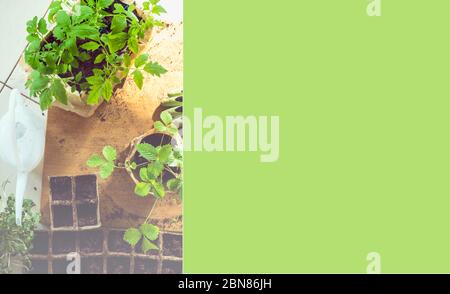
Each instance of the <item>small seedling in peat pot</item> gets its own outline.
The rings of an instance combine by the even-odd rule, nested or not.
[[[154,27],[163,25],[156,17],[166,11],[159,4],[159,0],[151,0],[143,2],[143,11],[137,9],[135,5],[129,5],[117,0],[83,0],[73,3],[66,0],[56,0],[51,4],[47,19],[35,17],[27,23],[27,39],[29,43],[24,54],[26,63],[31,67],[32,71],[26,84],[32,97],[39,97],[42,110],[48,109],[56,101],[66,106],[71,101],[67,94],[74,93],[86,93],[87,97],[85,102],[89,105],[96,105],[104,100],[109,101],[113,94],[115,88],[121,85],[127,76],[131,74],[137,86],[142,89],[145,72],[158,77],[168,71],[156,62],[151,61],[147,54],[139,55],[139,43],[145,40],[148,31]],[[51,31],[47,29],[53,27]]]
[[[126,169],[130,172],[138,171],[139,181],[137,179],[134,192],[138,197],[147,197],[151,195],[159,199],[163,198],[166,194],[166,188],[170,191],[181,193],[183,180],[182,181],[183,158],[182,153],[174,148],[170,142],[172,137],[178,134],[178,128],[174,125],[172,117],[168,112],[161,113],[161,121],[156,121],[153,128],[158,132],[149,136],[160,135],[159,144],[141,143],[137,144],[136,149],[139,156],[138,160],[134,161],[127,161],[123,163],[117,163],[117,151],[111,146],[103,147],[102,156],[95,154],[88,159],[87,164],[90,167],[99,169],[100,177],[106,179],[110,177],[116,168]],[[139,243],[142,251],[146,253],[150,250],[160,250],[153,242],[158,238],[159,230],[156,226],[148,223],[150,216],[148,216],[144,223],[138,228],[131,228],[126,231],[123,238],[127,242],[134,247]]]

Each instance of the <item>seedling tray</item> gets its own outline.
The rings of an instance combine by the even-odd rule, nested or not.
[[[124,230],[118,229],[101,229],[78,231],[37,231],[34,240],[33,249],[31,253],[32,267],[30,274],[67,274],[67,266],[72,262],[67,260],[67,254],[76,252],[81,258],[80,267],[82,274],[182,274],[182,234],[167,232],[162,232],[155,243],[161,250],[152,250],[145,254],[140,251],[139,243],[134,249],[123,241]]]
[[[98,194],[97,175],[80,175],[72,177],[67,176],[61,177],[49,177],[50,187],[50,199],[51,203],[50,216],[52,230],[57,231],[82,230],[88,230],[101,227],[100,217],[99,198]]]

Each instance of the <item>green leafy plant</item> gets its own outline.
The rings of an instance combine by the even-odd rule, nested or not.
[[[68,104],[66,88],[70,88],[72,92],[88,92],[86,104],[95,105],[103,100],[109,101],[113,94],[114,87],[120,84],[130,73],[138,88],[143,89],[144,72],[158,77],[167,72],[161,65],[150,60],[148,54],[141,54],[132,61],[132,54],[139,54],[139,42],[143,40],[147,31],[153,27],[163,25],[155,17],[165,12],[164,8],[159,5],[159,0],[149,0],[143,3],[143,10],[146,17],[140,18],[134,5],[128,5],[116,0],[80,0],[78,4],[74,4],[67,0],[56,0],[51,3],[47,19],[35,17],[27,23],[28,40],[29,44],[25,51],[25,61],[33,70],[26,84],[32,97],[39,97],[42,110],[48,109],[55,100],[63,104]],[[53,25],[52,31],[47,29]]]
[[[4,211],[0,213],[0,274],[12,273],[15,268],[20,268],[27,271],[31,265],[29,254],[31,248],[35,230],[40,218],[40,214],[32,211],[35,204],[30,199],[25,199],[23,205],[23,211],[22,226],[17,226],[15,218],[15,200],[13,195],[6,196],[5,188],[8,182],[4,182],[1,188],[0,200],[3,197],[7,198],[7,205]]]
[[[172,144],[161,144],[157,147],[147,143],[140,143],[136,147],[139,156],[144,159],[144,163],[139,163],[126,161],[122,163],[117,163],[117,151],[111,146],[106,146],[103,148],[102,155],[94,154],[87,160],[87,166],[98,169],[101,178],[106,179],[112,175],[115,169],[126,169],[131,172],[135,170],[139,170],[139,181],[136,183],[134,191],[137,196],[142,197],[147,197],[151,195],[159,199],[165,197],[167,191],[182,193],[182,188],[183,180],[182,176],[183,162],[183,157],[181,152],[173,148]],[[158,238],[159,230],[156,226],[148,223],[150,215],[139,228],[131,228],[126,231],[124,238],[130,245],[134,246],[142,240],[141,247],[143,252],[154,249],[159,249],[151,242]],[[161,112],[161,121],[155,122],[154,127],[159,132],[169,136],[174,136],[179,132],[174,124],[172,116],[167,112]],[[170,180],[164,181],[164,172],[171,175]]]

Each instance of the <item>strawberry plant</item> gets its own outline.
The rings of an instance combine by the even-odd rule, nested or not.
[[[70,89],[73,93],[87,92],[86,104],[94,105],[111,99],[114,89],[122,83],[130,73],[137,86],[142,89],[145,72],[158,77],[167,71],[156,62],[151,61],[147,54],[141,54],[132,61],[133,54],[139,54],[139,42],[144,40],[147,31],[154,27],[163,25],[156,17],[166,11],[159,4],[159,0],[148,0],[143,3],[143,15],[137,12],[135,5],[129,5],[117,0],[80,0],[74,3],[68,0],[55,0],[51,4],[47,18],[41,18],[35,17],[27,23],[28,40],[29,44],[25,51],[25,61],[33,69],[26,84],[32,97],[39,97],[42,110],[48,109],[55,100],[67,106],[68,100],[66,88]],[[51,31],[47,29],[53,27]]]
[[[141,143],[136,146],[137,153],[144,162],[138,163],[133,161],[117,162],[117,150],[111,146],[106,146],[103,148],[102,155],[94,154],[88,159],[87,164],[90,167],[99,169],[100,178],[107,179],[112,175],[115,169],[127,169],[129,172],[138,171],[139,177],[134,190],[135,194],[140,197],[147,197],[151,195],[159,199],[165,197],[167,191],[182,193],[183,177],[182,179],[183,159],[182,153],[174,148],[171,144],[163,144],[161,139],[161,144],[155,146],[148,143]],[[138,228],[131,228],[126,231],[124,238],[130,245],[134,246],[142,240],[141,244],[143,253],[158,247],[150,241],[156,240],[159,234],[159,229],[155,226],[148,223],[150,214],[143,224]],[[161,115],[161,121],[154,122],[155,130],[160,133],[170,137],[178,135],[178,130],[174,124],[171,116],[169,112],[163,112]]]

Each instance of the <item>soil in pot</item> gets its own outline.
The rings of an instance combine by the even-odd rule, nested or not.
[[[75,199],[78,201],[91,201],[96,200],[98,199],[97,184],[97,176],[95,175],[84,175],[80,176],[76,176],[74,180],[75,182]]]
[[[69,177],[51,177],[50,180],[50,189],[52,197],[52,200],[65,200],[69,201],[72,200],[72,179]]]
[[[31,250],[30,251],[31,254],[42,255],[47,255],[49,251],[49,233],[45,231],[36,231],[34,235],[33,242],[33,246]]]
[[[182,261],[174,261],[164,260],[162,266],[162,274],[182,274]]]
[[[136,257],[135,260],[134,274],[157,274],[158,268],[158,262],[155,260],[151,260],[143,258]]]
[[[96,203],[79,203],[81,204],[77,204],[77,210],[78,226],[81,227],[94,226],[98,225],[98,216],[97,218],[98,210],[98,204]]]
[[[77,251],[76,250],[76,232],[60,232],[56,231],[53,233],[52,248],[52,253],[55,254],[65,254],[73,252]]]
[[[102,274],[104,273],[103,268],[103,258],[101,257],[85,257],[81,259],[81,273],[84,274]]]
[[[163,238],[163,255],[165,256],[169,256],[182,257],[182,235],[181,235],[166,233]]]
[[[69,78],[76,77],[80,72],[82,77],[81,77],[80,81],[76,83],[72,81],[69,81],[68,84],[75,89],[80,92],[84,90],[88,91],[90,90],[89,88],[83,89],[80,85],[87,82],[87,77],[94,76],[94,69],[98,69],[102,70],[107,64],[105,60],[97,64],[93,63],[98,55],[102,54],[102,49],[100,48],[94,51],[89,51],[81,49],[81,45],[82,45],[90,41],[89,39],[76,39],[77,46],[82,54],[86,56],[86,58],[75,57],[79,67],[72,67],[72,70],[65,73],[58,75],[62,78]],[[106,27],[100,28],[100,32],[102,35],[109,34],[111,31],[110,27],[112,20],[112,16],[107,16],[102,20]],[[113,13],[115,4],[119,4],[123,6],[126,10],[130,6],[118,0],[114,0],[114,1],[105,11]],[[49,44],[55,42],[59,45],[61,44],[61,41],[57,40],[51,33],[46,40]],[[119,55],[130,51],[127,47],[116,53]],[[133,13],[140,20],[142,19],[135,10]],[[129,29],[129,26],[122,31],[127,33]],[[116,85],[116,88],[122,86],[120,85]]]
[[[79,233],[80,251],[83,253],[99,253],[103,252],[103,249],[104,235],[102,230],[90,230],[86,231],[82,231]]]
[[[52,209],[53,225],[55,228],[68,227],[73,227],[73,217],[72,206],[70,205],[52,205]]]
[[[107,260],[107,273],[110,274],[129,274],[130,272],[130,263],[131,259],[130,257],[120,256],[109,256]]]
[[[126,242],[123,240],[124,232],[125,231],[111,231],[109,232],[108,241],[108,250],[111,252],[129,253],[132,251],[132,247]]]

